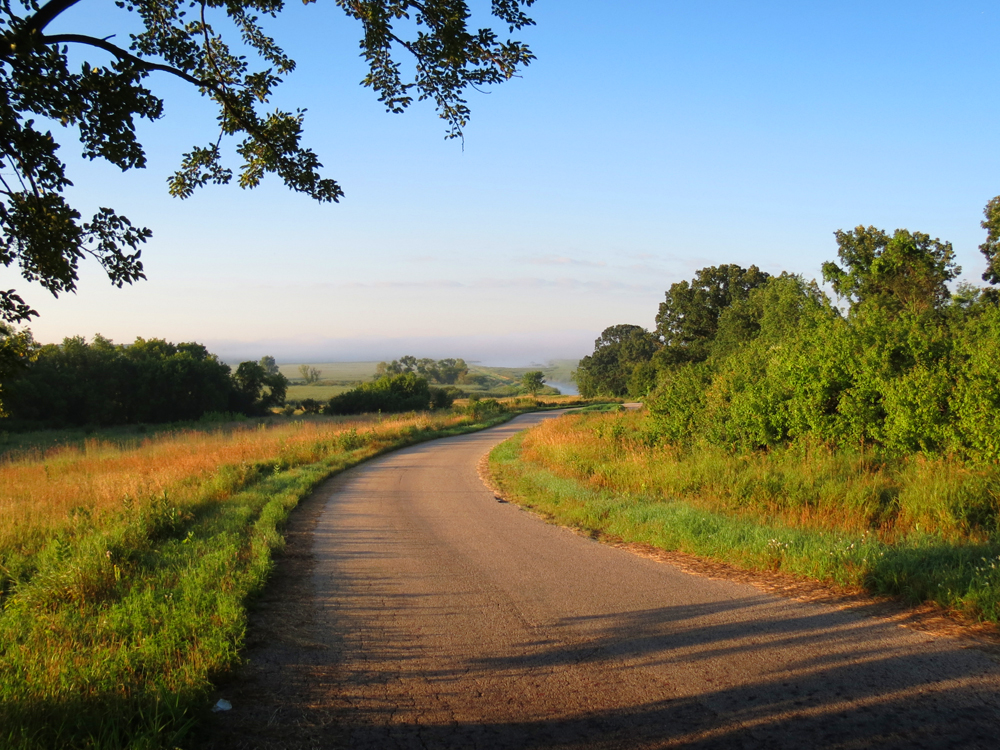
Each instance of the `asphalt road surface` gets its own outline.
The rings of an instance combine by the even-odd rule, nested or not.
[[[249,660],[244,672],[221,692],[235,705],[204,736],[205,747],[392,749],[479,748],[1000,748],[1000,667],[995,656],[951,638],[917,632],[854,609],[782,599],[742,583],[704,578],[548,524],[495,496],[477,478],[476,463],[497,442],[550,415],[527,415],[490,431],[417,445],[352,469],[325,484],[301,514],[277,578],[251,622]]]

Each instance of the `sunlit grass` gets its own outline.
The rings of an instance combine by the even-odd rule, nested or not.
[[[418,441],[486,426],[463,414],[453,412],[361,419],[320,419],[215,431],[191,430],[152,437],[128,446],[95,438],[81,447],[63,447],[0,462],[0,748],[68,748],[174,747],[206,708],[204,699],[213,678],[236,662],[245,624],[245,602],[267,580],[272,551],[282,546],[281,528],[290,510],[328,476],[378,453]]]

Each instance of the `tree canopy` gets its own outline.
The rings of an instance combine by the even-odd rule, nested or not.
[[[274,17],[285,7],[281,0],[117,0],[123,25],[130,15],[140,22],[141,30],[119,45],[112,27],[102,37],[50,31],[52,24],[81,0],[0,0],[0,262],[7,267],[16,264],[25,279],[38,282],[53,295],[76,290],[78,264],[87,256],[97,259],[117,287],[145,278],[140,249],[152,232],[105,206],[87,221],[65,198],[64,189],[71,185],[52,127],[76,128],[85,158],[106,160],[124,170],[145,167],[147,157],[135,131],[136,119],[157,120],[163,116],[163,100],[150,89],[149,77],[163,74],[183,80],[218,107],[218,136],[183,155],[176,173],[168,180],[170,194],[187,199],[200,185],[231,183],[235,170],[224,161],[222,141],[237,138],[236,151],[242,162],[235,175],[241,188],[255,188],[267,174],[275,174],[288,187],[321,202],[338,201],[345,193],[334,179],[321,176],[319,156],[303,144],[303,110],[264,109],[279,83],[296,68],[294,60],[266,33],[259,16]],[[473,31],[466,0],[335,0],[336,4],[363,28],[360,49],[369,71],[360,83],[372,89],[389,112],[402,112],[415,100],[431,100],[446,125],[446,138],[460,137],[470,115],[465,90],[507,81],[535,58],[522,42],[502,39],[490,26]],[[535,0],[491,0],[492,20],[514,32],[534,23],[524,12]],[[23,322],[37,314],[14,289],[0,291],[0,321]],[[218,29],[233,25],[240,39],[234,42]],[[74,59],[84,58],[78,69],[71,69],[69,49],[74,47]]]
[[[961,270],[955,263],[952,245],[923,233],[899,229],[890,237],[885,231],[871,227],[858,226],[853,230],[835,232],[842,267],[833,262],[823,263],[823,279],[830,282],[835,292],[857,305],[873,299],[882,307],[897,309],[906,307],[935,308],[947,303],[951,297],[946,283],[957,277]]]
[[[692,281],[682,281],[671,285],[656,317],[656,332],[664,344],[660,356],[664,364],[702,360],[706,358],[718,327],[719,318],[723,311],[735,302],[746,298],[751,290],[763,285],[771,277],[753,264],[748,270],[733,263],[699,269]]]
[[[521,382],[522,387],[534,397],[544,386],[544,373],[541,371],[530,371],[523,374]]]
[[[606,328],[595,342],[595,351],[580,361],[575,376],[581,395],[588,397],[602,395],[619,397],[629,394],[630,380],[637,365],[648,362],[659,347],[656,337],[641,326],[629,324],[622,324]]]
[[[411,355],[404,355],[400,359],[389,362],[379,362],[376,367],[376,379],[388,375],[396,375],[408,373],[416,373],[436,383],[447,385],[452,385],[463,380],[468,375],[469,369],[463,358],[448,358],[436,361],[430,358],[417,358]]]
[[[238,412],[249,415],[262,415],[283,403],[288,381],[279,372],[269,373],[261,363],[243,362],[235,372],[199,343],[191,342],[175,344],[161,339],[137,339],[130,345],[117,345],[98,334],[90,343],[81,337],[67,338],[60,344],[37,345],[27,332],[9,339],[25,360],[4,381],[4,404],[11,417],[22,422],[46,425],[106,425],[168,422],[199,419],[208,412]]]
[[[982,276],[983,280],[995,284],[1000,283],[1000,196],[996,196],[988,202],[984,210],[985,219],[980,225],[987,230],[987,237],[984,243],[979,246],[980,250],[987,259],[987,269]]]

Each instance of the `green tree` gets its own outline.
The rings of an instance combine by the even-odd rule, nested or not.
[[[523,374],[521,384],[524,389],[534,397],[544,386],[544,373],[541,371],[530,371]]]
[[[954,254],[951,244],[922,233],[899,229],[890,237],[883,229],[859,226],[848,232],[838,230],[835,234],[842,267],[833,262],[824,263],[822,269],[823,277],[840,297],[850,300],[852,308],[869,300],[893,310],[912,307],[923,309],[941,307],[951,300],[947,284],[962,271],[954,262]]]
[[[279,369],[274,356],[266,355],[261,357],[259,363],[268,375],[275,375],[279,373]]]
[[[719,318],[723,311],[735,302],[746,298],[750,291],[765,284],[770,276],[753,265],[747,270],[734,263],[700,269],[692,280],[675,283],[669,289],[656,317],[656,333],[664,344],[656,358],[662,366],[691,361],[701,361],[708,357],[718,328]]]
[[[987,230],[987,240],[978,247],[987,260],[987,269],[982,276],[983,280],[995,284],[1000,283],[1000,195],[988,202],[984,210],[985,219],[980,225]]]
[[[8,416],[3,403],[4,393],[2,384],[22,373],[28,366],[37,353],[38,347],[29,330],[18,331],[6,324],[0,322],[0,417]]]
[[[136,119],[160,120],[164,102],[147,85],[152,74],[171,76],[188,84],[218,108],[219,137],[184,154],[168,185],[171,194],[184,199],[205,183],[229,184],[235,172],[223,162],[221,142],[226,137],[238,138],[236,149],[242,163],[236,176],[241,188],[255,188],[267,174],[277,175],[287,187],[322,202],[337,201],[344,195],[338,182],[321,176],[319,156],[302,144],[303,111],[264,110],[282,79],[296,64],[265,31],[258,17],[273,17],[284,8],[284,0],[130,0],[118,2],[120,24],[140,24],[127,45],[117,44],[114,27],[99,36],[54,32],[49,28],[80,0],[3,0],[0,4],[0,260],[6,266],[17,264],[24,279],[38,282],[54,295],[76,290],[78,264],[86,255],[97,259],[117,287],[144,278],[140,247],[152,234],[104,206],[87,222],[65,199],[64,189],[71,184],[59,155],[60,141],[43,122],[77,129],[85,158],[103,158],[123,170],[145,167],[146,155],[136,133]],[[360,48],[370,70],[361,83],[373,89],[389,112],[402,112],[415,100],[432,100],[447,129],[447,137],[460,137],[470,115],[465,90],[506,82],[535,58],[524,43],[501,39],[493,28],[470,29],[467,0],[333,0],[364,29]],[[491,15],[512,32],[534,23],[523,11],[535,0],[492,0]],[[19,323],[37,314],[14,290],[0,291],[0,320]],[[233,50],[219,28],[234,25],[241,47]],[[70,69],[69,46],[84,59],[78,71]],[[243,53],[244,48],[256,57],[252,64]],[[404,67],[400,53],[413,64]],[[403,70],[415,71],[411,80]]]
[[[305,364],[301,364],[298,369],[302,378],[306,384],[311,384],[319,381],[321,374],[320,370],[316,367]]]
[[[629,394],[629,385],[635,368],[643,363],[649,362],[659,347],[657,337],[638,325],[622,324],[606,328],[595,342],[595,351],[580,361],[576,373],[576,379],[581,395],[591,397],[600,395],[620,397]]]
[[[284,405],[288,382],[282,374],[269,375],[258,362],[242,362],[232,376],[233,388],[230,405],[231,410],[253,416],[267,414],[272,407]]]
[[[388,375],[331,398],[323,413],[345,415],[377,412],[378,411],[392,413],[427,409],[431,405],[432,395],[427,380],[413,372],[407,372],[393,375]]]
[[[32,346],[28,362],[4,382],[10,415],[18,419],[44,422],[49,424],[104,425],[145,422],[154,423],[197,419],[209,411],[224,411],[229,407],[233,384],[230,378],[230,368],[199,343],[174,344],[160,339],[138,339],[131,345],[118,345],[99,335],[89,343],[81,337],[66,338],[61,345]]]
[[[468,374],[468,367],[464,359],[446,358],[436,362],[433,369],[435,378],[439,383],[447,385],[453,385],[459,381]]]

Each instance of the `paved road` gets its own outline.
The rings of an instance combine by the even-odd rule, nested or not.
[[[494,430],[415,446],[353,469],[326,483],[315,500],[314,523],[298,544],[311,538],[311,551],[302,555],[313,575],[304,583],[287,577],[263,604],[264,620],[242,682],[227,687],[236,709],[220,718],[209,747],[439,748],[860,748],[864,747],[993,748],[1000,746],[1000,668],[995,659],[958,641],[915,632],[858,612],[777,598],[744,584],[702,578],[544,523],[510,504],[498,502],[477,478],[476,462],[491,446],[544,415],[529,415]]]

